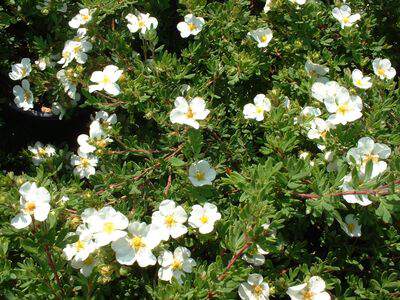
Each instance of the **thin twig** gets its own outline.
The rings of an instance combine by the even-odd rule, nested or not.
[[[59,277],[54,263],[52,257],[51,253],[49,250],[48,245],[45,245],[44,247],[45,253],[46,251],[47,258],[49,265],[52,270],[54,274],[55,279],[59,288],[63,295],[64,293],[64,292],[61,281]]]
[[[166,187],[165,186],[164,192],[164,196],[167,197],[169,190],[169,189],[171,185],[172,178],[171,174],[169,174]]]
[[[252,245],[252,242],[249,241],[234,255],[228,264],[226,268],[222,274],[218,277],[218,280],[222,280],[226,277],[227,273],[231,268],[239,257]]]

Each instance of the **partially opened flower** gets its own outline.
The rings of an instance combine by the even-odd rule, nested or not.
[[[346,195],[343,195],[343,198],[346,202],[351,204],[356,203],[362,206],[367,206],[371,204],[372,202],[373,201],[369,200],[368,195],[358,194],[350,194]],[[352,191],[356,190],[352,183],[353,180],[351,174],[347,174],[342,180],[343,182],[341,187],[344,192]],[[360,179],[363,180],[363,178]]]
[[[392,79],[394,78],[396,74],[396,70],[391,66],[391,64],[390,60],[378,58],[373,61],[373,65],[374,73],[381,79]]]
[[[86,260],[92,252],[93,253],[97,248],[97,244],[93,241],[92,236],[91,234],[81,234],[76,242],[71,244],[67,244],[65,248],[63,250],[64,255],[66,256],[67,260],[73,260],[71,259],[80,260]]]
[[[31,62],[29,58],[23,58],[21,61],[21,63],[13,64],[11,67],[11,72],[9,73],[9,77],[13,80],[20,80],[28,76],[29,76],[30,73],[32,69],[31,66]]]
[[[90,80],[97,84],[91,85],[90,84],[88,88],[90,93],[92,93],[95,91],[99,91],[103,90],[107,93],[111,95],[116,96],[120,94],[120,86],[116,83],[122,74],[123,71],[117,67],[113,65],[108,65],[101,71],[96,71],[92,73]]]
[[[65,44],[62,53],[62,57],[58,62],[58,63],[63,65],[62,67],[64,68],[70,64],[68,63],[71,63],[73,59],[75,59],[77,63],[82,64],[86,63],[88,56],[86,53],[92,50],[92,44],[85,38],[81,39],[68,40]]]
[[[216,171],[212,168],[207,160],[201,160],[196,163],[193,163],[189,168],[189,179],[194,186],[198,186],[211,185],[216,176]]]
[[[170,119],[172,123],[175,123],[188,125],[196,129],[200,127],[198,120],[203,120],[207,117],[210,112],[206,107],[205,101],[201,97],[196,97],[192,99],[188,102],[185,98],[181,97],[177,97],[174,103],[175,107],[170,114]]]
[[[264,264],[265,262],[265,254],[266,256],[269,252],[263,249],[257,244],[253,251],[245,253],[243,256],[243,260],[244,260],[250,264],[254,265],[255,266],[260,266]]]
[[[371,78],[366,76],[367,77],[364,77],[362,71],[356,69],[352,72],[352,76],[353,84],[357,87],[363,89],[368,89],[372,87],[372,85]]]
[[[247,282],[244,282],[239,285],[238,293],[240,298],[244,300],[268,300],[269,298],[270,291],[268,283],[264,282],[263,280],[263,276],[259,274],[250,274],[247,280]]]
[[[325,139],[327,134],[331,129],[335,127],[331,122],[327,121],[324,120],[318,117],[317,117],[310,122],[310,128],[307,134],[308,138],[311,139],[321,139],[319,138]]]
[[[179,31],[182,38],[186,38],[190,36],[191,35],[197,35],[202,29],[205,23],[205,20],[201,17],[197,17],[192,14],[189,14],[184,17],[184,21],[178,23],[177,28]]]
[[[99,246],[103,246],[115,241],[127,235],[127,233],[125,230],[128,226],[129,222],[127,218],[121,213],[117,211],[111,207],[108,206],[104,207],[95,214],[91,216],[87,219],[88,228],[93,232],[93,237],[95,241]]]
[[[157,232],[152,231],[150,226],[145,223],[133,222],[128,225],[128,235],[113,242],[111,246],[116,254],[116,259],[120,264],[127,265],[131,265],[136,261],[140,267],[145,267],[156,264],[157,260],[152,251],[160,242],[160,239]]]
[[[273,34],[270,28],[260,28],[249,32],[248,35],[252,37],[257,43],[257,47],[262,48],[267,47],[271,40],[272,40]]]
[[[138,13],[138,15],[136,15],[129,13],[125,18],[128,22],[127,26],[130,32],[134,33],[140,30],[140,34],[145,34],[148,30],[152,29],[156,29],[158,25],[158,22],[156,18],[152,17],[151,18],[149,14]]]
[[[364,137],[358,140],[357,147],[351,148],[348,152],[346,158],[351,165],[353,163],[352,158],[355,163],[361,167],[361,172],[365,174],[367,162],[372,161],[372,170],[371,177],[373,178],[383,173],[387,168],[387,163],[382,159],[387,159],[391,153],[391,149],[387,145],[379,143],[375,143],[373,139],[369,137]]]
[[[91,255],[84,260],[72,259],[71,264],[71,266],[75,269],[79,269],[81,274],[85,276],[85,277],[89,277],[92,272],[94,268],[98,263],[98,260],[93,256],[95,255]]]
[[[16,106],[24,110],[25,111],[33,108],[33,102],[34,100],[33,95],[30,89],[30,85],[28,81],[24,79],[23,81],[22,79],[21,86],[17,85],[13,87],[13,94],[15,95],[14,102]]]
[[[103,111],[97,111],[95,115],[94,120],[95,120],[101,123],[100,124],[108,129],[109,128],[117,122],[117,118],[116,114],[111,114],[110,116],[107,112]]]
[[[271,6],[272,0],[266,0],[263,10],[264,13],[266,13],[270,11],[271,10]]]
[[[181,284],[183,283],[182,276],[186,273],[191,273],[194,266],[196,266],[196,262],[191,258],[191,254],[188,248],[182,247],[177,247],[173,253],[165,249],[158,258],[158,262],[161,266],[158,272],[158,277],[162,280],[171,282],[173,277]]]
[[[92,18],[92,16],[91,11],[87,8],[83,8],[85,9],[81,9],[78,14],[71,19],[68,24],[69,24],[70,27],[76,29],[83,25],[87,24]]]
[[[307,60],[305,64],[305,69],[307,72],[309,76],[313,77],[318,76],[322,76],[326,75],[329,71],[329,68],[325,66],[314,63],[312,61],[308,60]]]
[[[215,222],[221,219],[221,214],[219,213],[216,205],[209,203],[205,203],[203,206],[197,205],[192,206],[192,210],[189,217],[188,221],[189,225],[194,228],[198,228],[201,234],[207,234],[213,231]]]
[[[33,155],[32,159],[35,166],[37,166],[42,162],[55,154],[55,148],[51,145],[49,144],[45,146],[40,142],[39,141],[35,143],[33,147],[28,145],[28,149]]]
[[[68,77],[73,77],[71,76],[67,76],[67,74],[65,70],[64,69],[60,69],[56,74],[57,79],[59,80],[68,96],[76,102],[80,100],[80,95],[77,91],[77,85],[73,83],[71,79]]]
[[[11,220],[11,225],[17,229],[21,229],[29,226],[32,222],[32,218],[37,221],[42,222],[46,220],[50,210],[50,202],[51,198],[50,194],[47,189],[43,187],[39,187],[34,183],[26,182],[21,186],[19,190],[20,195],[20,202],[21,212]]]
[[[291,2],[298,5],[304,5],[305,4],[307,0],[290,0],[290,2]]]
[[[343,227],[343,230],[351,237],[360,237],[361,235],[361,226],[358,222],[358,218],[355,218],[353,214],[350,214],[345,217],[345,223]]]
[[[351,15],[351,8],[347,5],[342,5],[340,8],[336,7],[333,9],[332,13],[335,18],[340,22],[341,26],[342,29],[346,27],[350,27],[351,26],[356,22],[361,19],[361,17],[359,13]]]
[[[259,94],[255,96],[254,101],[254,105],[253,103],[249,103],[244,106],[243,111],[244,117],[247,119],[254,119],[257,121],[263,121],[265,112],[269,112],[271,109],[271,104],[269,99],[263,94]]]
[[[180,206],[176,206],[175,202],[171,200],[167,199],[160,203],[159,210],[154,212],[152,215],[152,230],[158,231],[159,236],[161,240],[167,241],[171,237],[175,239],[187,233],[187,228],[184,224],[187,219],[187,214],[184,209]]]
[[[94,155],[89,153],[85,153],[78,151],[78,155],[72,155],[71,158],[71,165],[74,166],[74,174],[79,175],[81,179],[82,178],[89,178],[90,176],[95,174],[95,168],[98,164],[98,160],[97,156]]]
[[[325,290],[326,285],[324,281],[321,277],[317,276],[312,276],[308,282],[288,288],[287,293],[290,297],[291,300],[330,300],[331,298],[329,294]]]

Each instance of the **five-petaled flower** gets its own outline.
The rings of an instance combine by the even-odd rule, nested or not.
[[[201,17],[197,17],[192,14],[189,14],[184,17],[184,21],[177,24],[177,28],[179,31],[182,38],[186,38],[190,36],[191,35],[197,35],[202,29],[205,23],[205,20]]]
[[[158,277],[162,280],[171,282],[173,277],[181,284],[183,283],[182,276],[186,273],[192,273],[192,268],[196,266],[196,262],[191,258],[191,254],[188,248],[182,247],[177,247],[173,253],[165,249],[158,258],[158,262],[161,266],[158,272]]]
[[[207,117],[210,112],[206,107],[205,101],[201,97],[196,97],[192,99],[188,102],[185,98],[181,97],[177,97],[174,103],[175,107],[170,114],[170,119],[172,123],[175,123],[188,125],[196,129],[200,127],[198,120],[203,120]]]

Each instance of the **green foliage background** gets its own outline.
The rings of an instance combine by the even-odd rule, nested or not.
[[[312,80],[303,68],[307,59],[330,66],[329,77],[352,90],[351,70],[358,68],[372,75],[372,60],[377,57],[389,58],[396,69],[400,71],[399,49],[400,11],[397,1],[347,0],[353,11],[363,14],[357,26],[342,30],[330,13],[337,1],[312,1],[298,9],[290,1],[276,0],[268,14],[262,13],[263,2],[242,0],[212,1],[180,0],[127,1],[83,0],[82,7],[96,8],[95,19],[88,28],[94,46],[82,75],[82,92],[86,98],[85,106],[117,113],[119,122],[110,149],[120,152],[103,154],[97,173],[87,181],[74,177],[68,161],[67,145],[61,143],[56,157],[50,163],[34,168],[27,159],[21,174],[7,170],[0,178],[0,295],[8,299],[30,298],[34,299],[63,297],[185,299],[236,299],[238,284],[245,281],[249,273],[261,273],[274,290],[273,299],[285,299],[286,289],[313,275],[320,275],[327,283],[329,292],[339,299],[394,299],[400,297],[400,240],[399,193],[393,182],[400,177],[400,109],[398,79],[386,82],[375,78],[373,88],[358,95],[364,100],[363,119],[333,130],[325,145],[340,158],[338,172],[328,173],[322,153],[293,120],[305,105],[317,105],[310,95]],[[151,213],[166,196],[176,201],[189,211],[191,205],[208,201],[216,204],[223,217],[212,235],[202,236],[192,233],[167,245],[171,250],[179,245],[189,247],[198,265],[181,286],[157,281],[157,268],[122,267],[115,261],[113,252],[103,251],[101,266],[87,279],[71,268],[62,255],[66,234],[77,226],[79,213],[88,207],[102,207],[108,204],[127,215],[129,219],[150,222]],[[0,8],[1,52],[0,68],[8,72],[10,64],[25,56],[35,57],[61,51],[65,40],[73,35],[66,22],[79,11],[76,1],[68,1],[68,12],[60,15],[53,6],[45,16],[34,8],[36,1],[7,1]],[[347,151],[364,135],[391,146],[390,169],[371,186],[359,186],[372,189],[388,183],[392,192],[386,196],[369,196],[374,203],[367,207],[347,204],[341,197],[323,196],[318,199],[302,199],[300,193],[330,194],[340,191],[341,180],[350,170],[344,160]],[[49,189],[53,200],[51,217],[36,233],[14,230],[9,223],[19,208],[18,187],[29,179]],[[191,85],[187,97],[202,96],[211,112],[199,131],[171,124],[169,114],[183,84]],[[120,83],[122,94],[116,98],[86,93],[90,73],[112,63],[125,71]],[[145,44],[127,30],[124,17],[135,10],[149,13],[160,21],[156,36],[150,36]],[[206,157],[219,173],[212,187],[193,188],[187,177],[188,165]],[[263,123],[243,119],[242,108],[258,93],[265,93],[274,107]],[[247,251],[253,251],[256,243],[269,251],[265,265],[253,268],[240,259],[224,274],[228,261],[248,242],[253,243]],[[205,18],[206,26],[196,38],[181,39],[175,25],[189,12]],[[264,26],[270,27],[275,37],[265,51],[258,49],[253,41],[246,37],[247,31]],[[353,240],[343,232],[339,224],[347,213],[359,214],[363,236]],[[64,288],[59,290],[43,250],[46,244],[50,248]],[[299,158],[300,151],[311,151],[315,166]],[[275,239],[260,226],[268,221],[277,232]],[[58,202],[63,194],[71,198],[65,205]],[[290,110],[284,107],[286,96],[291,100]],[[13,26],[27,28],[22,35]],[[38,87],[49,78],[37,78]],[[6,92],[1,97],[5,103],[10,97]],[[172,185],[165,196],[169,176]]]

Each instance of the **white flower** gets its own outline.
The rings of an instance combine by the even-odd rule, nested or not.
[[[125,18],[128,22],[127,26],[130,32],[134,33],[140,30],[141,34],[145,34],[147,30],[156,29],[158,25],[158,22],[156,18],[152,17],[151,18],[149,13],[146,14],[140,13],[136,16],[136,15],[129,13]]]
[[[74,40],[69,40],[65,43],[64,48],[62,52],[62,57],[58,62],[59,64],[63,64],[62,68],[65,68],[74,59],[75,59],[77,63],[82,64],[86,63],[88,57],[86,53],[92,50],[92,45],[86,38],[82,38],[82,39],[79,38]]]
[[[363,104],[361,98],[358,96],[353,96],[349,94],[347,90],[340,93],[334,98],[328,98],[323,101],[328,111],[331,115],[329,116],[328,121],[335,125],[340,124],[346,125],[348,122],[352,122],[362,117],[362,112],[361,112]]]
[[[59,120],[62,120],[66,112],[66,110],[65,108],[61,106],[61,104],[57,102],[53,102],[52,105],[51,110],[54,115],[59,115]]]
[[[305,4],[307,0],[290,0],[290,2],[291,2],[298,5],[304,5]]]
[[[162,280],[171,282],[173,277],[181,284],[183,283],[182,276],[186,273],[191,273],[194,266],[196,266],[194,259],[190,258],[191,254],[188,248],[182,247],[177,247],[173,253],[165,249],[158,258],[158,262],[161,266],[158,272],[158,277]]]
[[[157,260],[152,251],[160,242],[157,232],[152,231],[149,225],[145,223],[133,222],[128,225],[128,235],[115,241],[111,245],[112,249],[116,252],[116,259],[120,264],[127,265],[132,265],[136,261],[140,267],[145,267],[156,264]]]
[[[33,155],[32,159],[35,166],[37,166],[47,158],[53,156],[55,153],[55,148],[51,145],[49,144],[45,146],[40,142],[39,141],[35,143],[33,147],[28,145],[28,149]]]
[[[35,64],[38,66],[39,70],[43,71],[44,70],[46,69],[48,61],[48,59],[44,58],[39,58],[39,59],[35,61]]]
[[[22,79],[21,86],[17,85],[13,87],[13,93],[15,96],[14,101],[17,107],[21,108],[25,111],[33,108],[33,100],[34,100],[32,92],[30,90],[30,85],[28,81],[24,79],[23,81]]]
[[[259,274],[250,274],[247,280],[247,282],[244,282],[239,285],[238,293],[240,298],[244,300],[268,300],[270,291],[269,289],[269,285],[263,281],[263,277]]]
[[[331,298],[329,294],[325,290],[326,285],[324,281],[321,277],[317,276],[312,276],[307,283],[305,283],[288,288],[287,293],[290,296],[291,300],[330,300]]]
[[[51,199],[50,193],[43,187],[37,187],[36,183],[25,182],[19,189],[20,196],[20,200],[21,212],[11,220],[11,225],[19,230],[28,226],[32,223],[32,216],[37,221],[41,222],[46,220],[51,207],[49,203]]]
[[[247,119],[254,119],[257,121],[262,121],[264,118],[264,114],[265,112],[269,112],[271,109],[271,104],[269,99],[263,94],[259,94],[255,96],[254,101],[254,105],[253,103],[249,103],[244,106],[243,111],[244,117]]]
[[[368,162],[371,161],[373,167],[371,175],[372,179],[373,178],[384,172],[387,168],[387,163],[380,159],[386,159],[391,155],[391,150],[388,146],[384,144],[376,143],[369,137],[364,137],[358,140],[358,144],[356,148],[351,148],[348,152],[346,157],[348,162],[351,164],[352,163],[351,158],[352,157],[357,165],[361,166],[361,172],[365,174],[365,169]]]
[[[311,139],[321,139],[319,138],[325,139],[327,134],[334,126],[331,122],[327,121],[324,120],[318,117],[317,117],[310,121],[310,128],[307,134],[308,138]]]
[[[107,65],[103,71],[96,71],[92,73],[90,80],[97,84],[89,85],[89,92],[92,93],[95,91],[99,91],[104,90],[111,95],[116,96],[120,94],[120,86],[116,83],[122,74],[123,71],[118,69],[119,68],[113,65]]]
[[[75,167],[74,170],[74,174],[79,175],[81,179],[82,178],[90,178],[88,177],[95,174],[95,167],[96,167],[98,163],[98,159],[95,155],[86,153],[83,153],[78,151],[78,155],[72,155],[71,160],[71,165]]]
[[[368,89],[372,87],[372,82],[370,82],[371,78],[369,77],[364,77],[362,71],[356,69],[352,72],[352,76],[353,84],[357,87],[363,89]]]
[[[176,206],[175,202],[171,200],[167,199],[160,203],[159,210],[154,212],[152,215],[152,229],[158,231],[159,236],[161,240],[167,241],[170,236],[175,239],[187,233],[187,228],[184,224],[187,219],[187,215],[184,209],[180,206]]]
[[[351,26],[356,22],[361,19],[361,17],[359,13],[351,15],[351,9],[350,7],[346,5],[342,5],[340,8],[336,7],[333,9],[332,13],[334,17],[335,18],[340,22],[341,26],[342,29],[346,27],[350,27]]]
[[[196,129],[200,127],[198,120],[203,120],[207,117],[210,112],[206,107],[205,101],[199,97],[192,98],[189,103],[184,97],[177,97],[174,103],[175,107],[170,114],[170,121],[173,123],[183,124],[188,125]]]
[[[310,106],[305,106],[300,113],[299,117],[295,117],[294,120],[294,124],[300,124],[305,127],[307,128],[311,128],[311,122],[317,117],[321,115],[321,110],[318,108]]]
[[[201,17],[197,17],[191,14],[189,14],[184,17],[184,21],[177,24],[177,28],[180,32],[180,34],[182,38],[186,38],[190,36],[191,35],[197,35],[202,29],[205,23],[205,20]]]
[[[80,99],[80,95],[77,91],[77,87],[68,77],[64,69],[60,69],[56,74],[57,79],[58,79],[63,86],[64,88],[64,90],[70,98],[76,101],[79,101]]]
[[[245,253],[243,256],[243,260],[244,260],[250,264],[254,265],[255,266],[260,266],[264,264],[265,262],[265,256],[263,255],[266,255],[270,252],[268,252],[263,249],[257,244],[254,252],[249,253]]]
[[[117,211],[111,207],[108,206],[104,207],[96,213],[87,218],[87,222],[89,230],[93,231],[93,237],[98,246],[104,246],[121,238],[126,236],[128,232],[124,231],[128,226],[129,222],[127,218],[121,213]]]
[[[79,11],[79,14],[78,14],[71,19],[68,24],[69,24],[70,27],[76,29],[83,25],[87,24],[92,18],[91,12],[89,9],[85,8]]]
[[[252,37],[257,43],[257,47],[260,48],[267,47],[271,40],[272,40],[273,34],[270,28],[261,28],[248,32],[248,35]]]
[[[97,248],[97,247],[96,243],[92,240],[92,236],[89,234],[81,234],[77,242],[71,244],[67,244],[65,248],[64,247],[63,252],[67,259],[69,261],[73,259],[83,261],[87,259],[91,253],[93,253]]]
[[[361,195],[354,194],[351,194],[347,195],[343,195],[343,197],[346,202],[351,204],[356,203],[362,206],[367,206],[371,204],[373,202],[369,200],[368,195],[364,195],[360,194]],[[343,178],[343,182],[341,187],[344,192],[350,191],[354,191],[355,189],[352,185],[352,177],[350,173]],[[363,180],[363,177],[359,179]]]
[[[94,118],[95,120],[100,122],[100,124],[104,125],[108,128],[115,124],[117,122],[117,118],[116,114],[109,115],[107,112],[103,111],[97,111]]]
[[[63,195],[60,200],[62,200],[60,201],[64,203],[70,200],[68,196],[64,195]]]
[[[98,263],[97,259],[90,255],[89,257],[84,260],[80,260],[72,259],[71,264],[72,267],[76,269],[80,269],[80,273],[86,277],[90,276],[94,268],[97,264]]]
[[[215,179],[217,173],[216,172],[210,165],[207,160],[201,160],[196,163],[193,163],[189,168],[189,179],[194,186],[198,186],[211,185],[213,180]]]
[[[272,0],[266,0],[266,2],[263,9],[264,13],[266,13],[270,11],[271,10],[271,6]]]
[[[221,215],[218,211],[217,207],[213,204],[209,203],[205,203],[203,206],[197,205],[192,206],[192,210],[190,214],[188,221],[189,225],[194,228],[198,228],[201,234],[207,234],[213,231],[215,222],[221,219]]]
[[[329,71],[329,68],[325,66],[313,63],[312,61],[308,60],[307,60],[305,64],[305,70],[307,71],[308,75],[313,77],[316,76],[322,76],[326,75]]]
[[[11,67],[11,72],[9,73],[9,77],[13,80],[20,80],[28,76],[30,76],[29,75],[31,71],[31,63],[29,58],[23,58],[21,61],[21,63],[13,64]]]
[[[360,237],[361,235],[361,226],[358,222],[358,218],[355,218],[353,214],[350,214],[345,217],[345,223],[343,227],[341,228],[351,237]]]
[[[373,60],[373,65],[374,73],[381,79],[392,79],[396,75],[396,71],[391,65],[391,64],[390,60],[386,59],[377,58]]]

